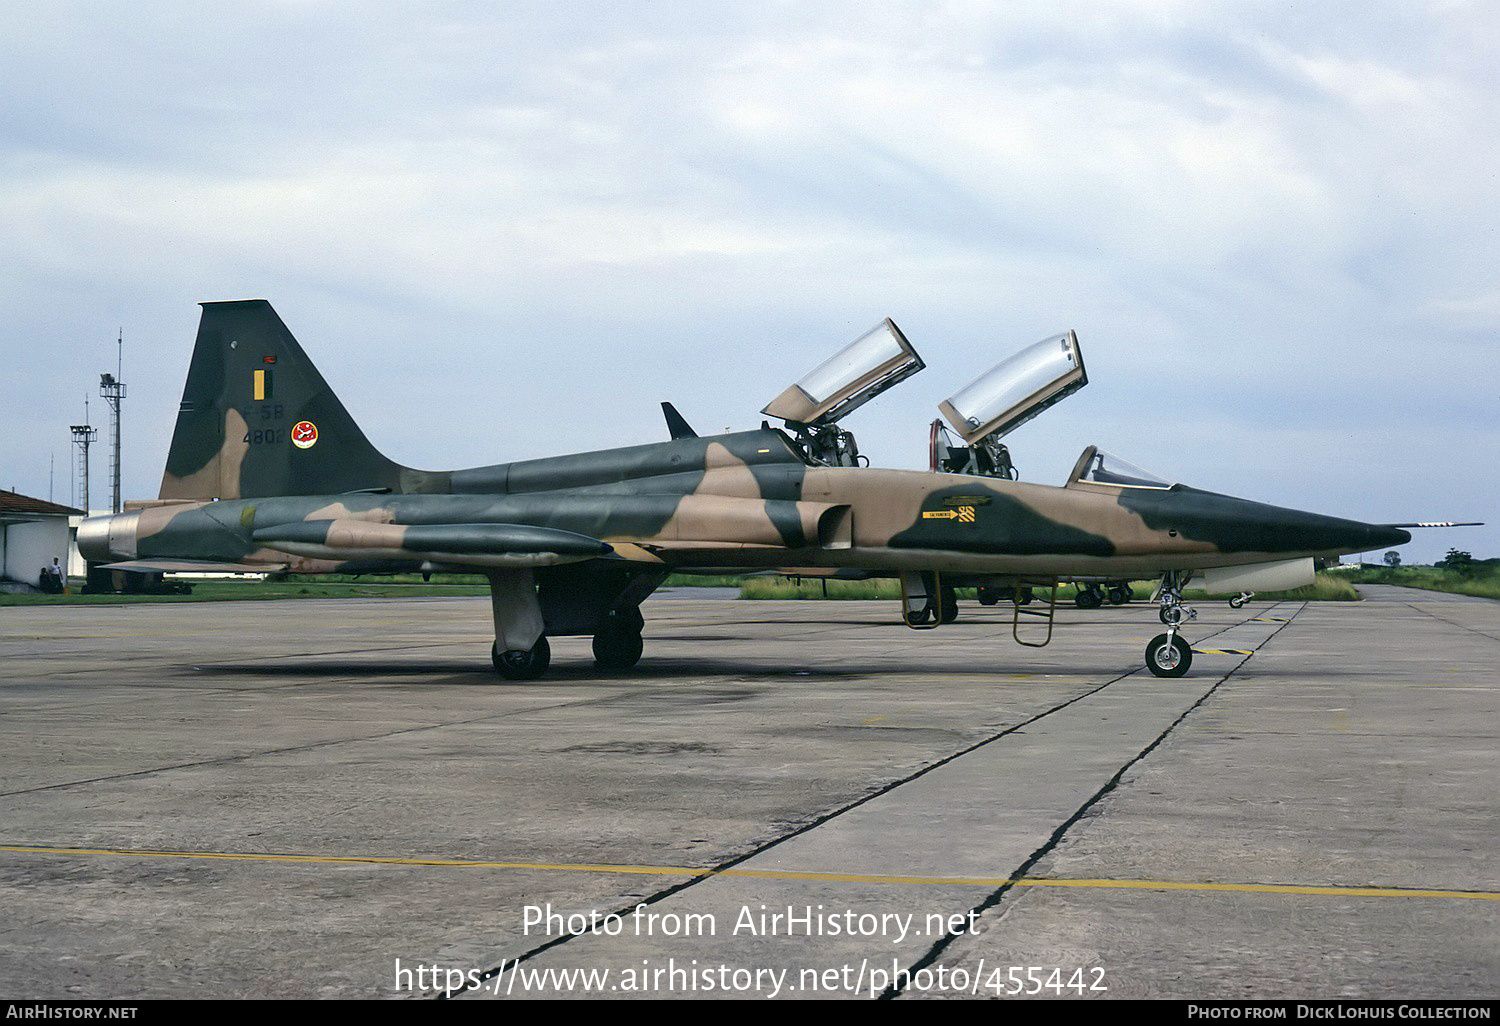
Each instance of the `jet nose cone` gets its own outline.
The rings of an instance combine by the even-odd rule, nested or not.
[[[1384,525],[1377,525],[1305,513],[1293,519],[1289,533],[1295,538],[1290,547],[1301,547],[1310,550],[1341,553],[1362,552],[1401,545],[1412,540],[1408,531]]]
[[[1209,542],[1225,553],[1259,552],[1269,554],[1328,556],[1384,549],[1411,541],[1409,533],[1395,526],[1372,524],[1280,507],[1194,489],[1179,485],[1166,492],[1122,496],[1122,504],[1139,510],[1148,524],[1191,540]]]
[[[1383,548],[1399,546],[1411,541],[1412,536],[1409,531],[1398,528],[1380,525],[1371,525],[1369,529],[1374,536],[1370,548]]]

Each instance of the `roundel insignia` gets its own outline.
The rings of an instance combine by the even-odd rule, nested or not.
[[[301,449],[307,449],[313,446],[318,440],[318,429],[311,421],[303,420],[294,425],[291,431],[291,439],[294,445]]]

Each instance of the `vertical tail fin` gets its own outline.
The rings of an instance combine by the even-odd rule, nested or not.
[[[387,459],[371,445],[267,301],[202,303],[203,311],[160,493],[160,498],[221,499],[333,493],[371,489],[401,490],[407,469]]]

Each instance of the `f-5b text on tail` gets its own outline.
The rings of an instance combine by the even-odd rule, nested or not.
[[[290,573],[462,572],[484,574],[492,590],[495,668],[507,679],[537,678],[551,661],[547,636],[591,634],[597,666],[617,672],[634,666],[643,653],[641,602],[674,571],[792,569],[899,575],[907,624],[923,628],[950,620],[954,583],[1019,589],[1064,579],[1120,580],[1161,577],[1159,616],[1167,629],[1147,647],[1147,664],[1159,676],[1185,673],[1192,653],[1179,634],[1181,586],[1195,574],[1215,575],[1222,589],[1289,587],[1311,578],[1312,558],[1387,548],[1410,540],[1407,531],[1280,508],[1161,481],[1091,446],[1061,488],[1014,480],[1000,435],[1087,381],[1076,337],[1070,332],[1037,343],[941,405],[963,443],[943,446],[935,424],[931,471],[869,468],[837,418],[923,367],[903,333],[888,319],[790,387],[762,411],[787,424],[701,438],[668,406],[669,441],[460,470],[421,471],[393,463],[371,445],[267,301],[205,303],[159,498],[130,504],[127,513],[85,519],[77,538],[85,559],[129,570],[181,570],[227,564]]]

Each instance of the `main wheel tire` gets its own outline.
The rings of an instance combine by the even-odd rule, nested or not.
[[[1122,605],[1127,604],[1130,600],[1131,595],[1128,589],[1121,587],[1110,588],[1108,595],[1109,602],[1114,605]]]
[[[618,610],[610,614],[611,619],[618,618],[623,622],[628,624],[634,633],[641,634],[644,628],[644,618],[638,606]]]
[[[939,589],[939,597],[940,623],[945,624],[954,622],[958,617],[959,613],[955,588],[944,586]]]
[[[630,617],[611,614],[593,637],[592,648],[597,668],[604,670],[626,670],[637,664],[643,652],[643,639],[639,629]],[[635,618],[640,618],[637,610]]]
[[[513,650],[501,651],[496,642],[492,649],[492,661],[498,674],[508,680],[528,680],[540,678],[550,666],[550,646],[545,636],[540,636],[530,650]]]
[[[1154,638],[1146,647],[1145,658],[1147,666],[1156,677],[1175,678],[1183,676],[1190,667],[1192,659],[1191,648],[1179,634],[1161,634]]]
[[[997,604],[1001,596],[998,591],[989,587],[980,587],[977,591],[977,599],[980,604],[984,606],[993,606]]]
[[[1087,609],[1095,609],[1101,607],[1103,600],[1102,594],[1091,587],[1078,589],[1075,596],[1075,604],[1078,608]]]

